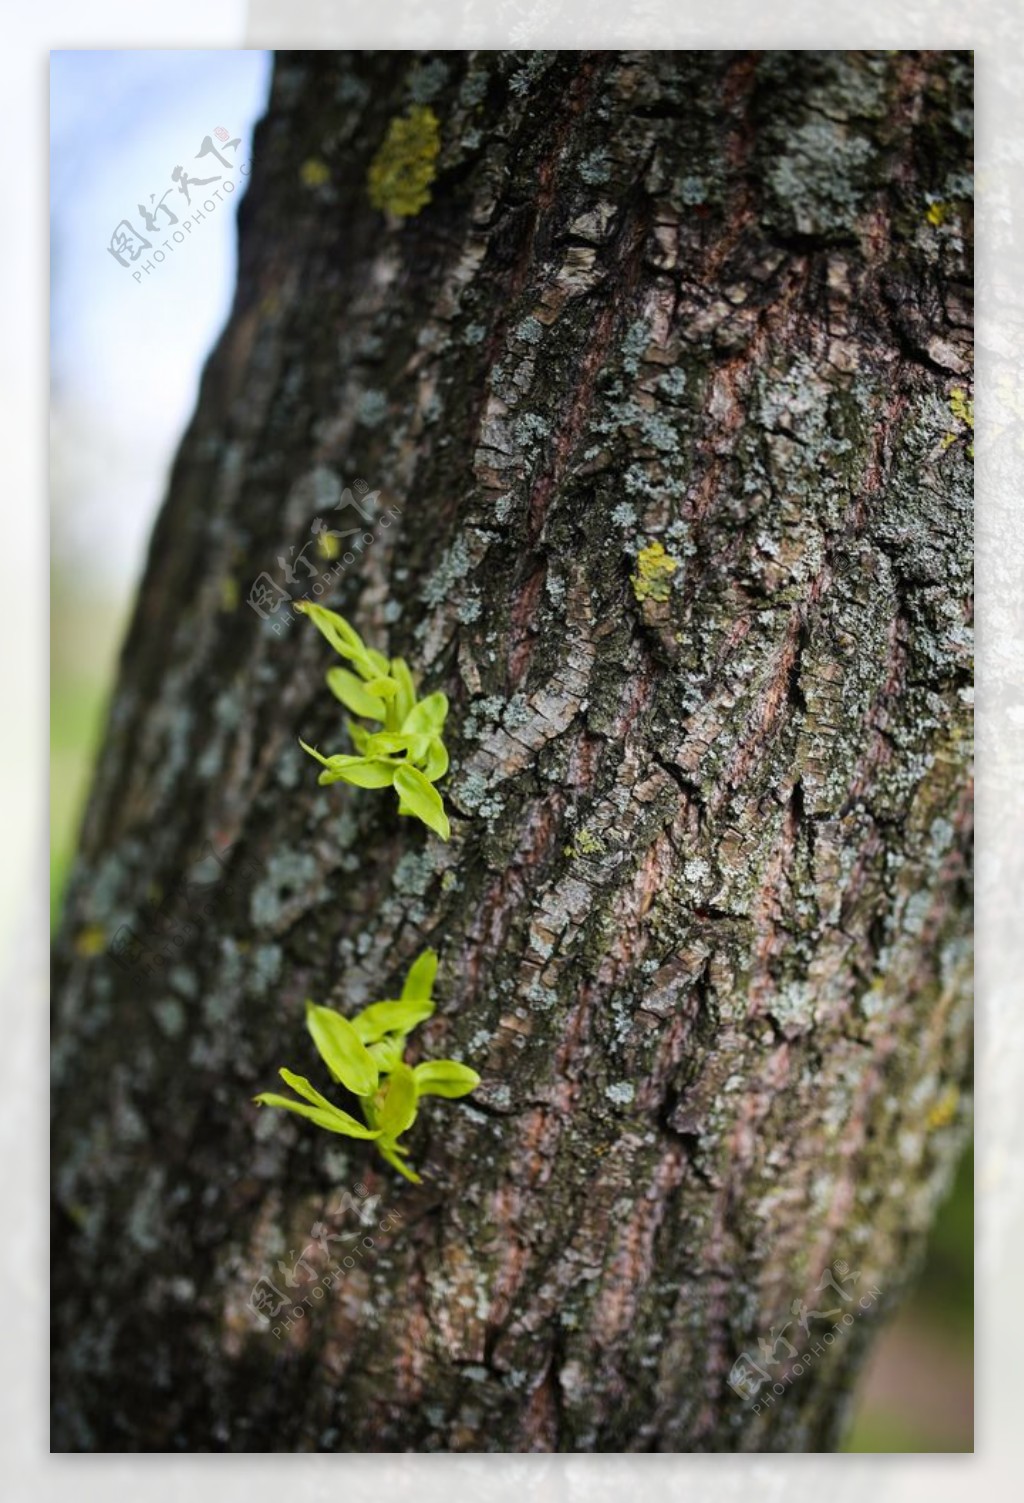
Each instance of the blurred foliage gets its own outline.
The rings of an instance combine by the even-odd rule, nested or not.
[[[843,1449],[858,1452],[942,1452],[972,1450],[973,1428],[971,1396],[973,1348],[973,1153],[969,1147],[960,1166],[950,1195],[937,1216],[921,1277],[897,1316],[880,1336],[863,1378],[852,1428]],[[128,601],[84,599],[55,577],[51,590],[51,920],[55,924],[73,857],[93,764],[102,739],[120,639],[126,624]]]
[[[51,930],[58,922],[61,900],[73,860],[93,766],[101,743],[110,694],[115,677],[117,653],[127,614],[127,601],[89,599],[77,594],[66,580],[55,574],[51,579],[50,786],[50,908]]]
[[[878,1339],[862,1379],[854,1421],[843,1449],[858,1452],[960,1452],[973,1450],[973,1281],[974,1203],[973,1147],[970,1143],[961,1161],[951,1191],[938,1213],[920,1277],[893,1321]]]
[[[972,1350],[974,1315],[973,1274],[974,1227],[973,1223],[974,1191],[973,1145],[970,1145],[961,1162],[950,1196],[941,1210],[932,1233],[927,1263],[912,1300],[912,1307],[923,1319],[943,1324],[954,1339]]]

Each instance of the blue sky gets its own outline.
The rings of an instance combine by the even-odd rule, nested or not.
[[[136,582],[173,453],[193,408],[201,366],[227,316],[235,278],[235,215],[245,181],[210,157],[195,161],[201,142],[221,127],[242,144],[227,160],[248,160],[254,124],[265,109],[272,56],[258,50],[168,51],[67,51],[51,53],[50,95],[51,327],[51,478],[53,556],[84,592],[128,590]],[[166,202],[180,221],[190,213],[170,174],[180,164],[193,177],[228,176],[241,186],[191,231],[188,238],[138,282],[132,275],[151,255],[125,268],[107,250],[115,226],[126,217],[140,232],[145,228],[136,207],[171,190]]]

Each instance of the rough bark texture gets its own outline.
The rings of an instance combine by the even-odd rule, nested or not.
[[[238,299],[206,373],[153,540],[67,904],[55,967],[54,1446],[69,1449],[806,1450],[833,1446],[864,1347],[905,1280],[963,1137],[969,1042],[970,435],[962,396],[969,369],[970,59],[953,54],[322,54],[282,55],[241,216]],[[318,786],[296,736],[341,751],[343,716],[322,685],[330,651],[306,622],[261,621],[244,604],[250,579],[310,536],[320,467],[366,481],[402,513],[324,597],[452,698],[451,845],[396,817],[390,795]],[[440,1007],[424,1042],[482,1070],[477,1096],[424,1111],[411,1137],[426,1183],[406,1186],[367,1149],[249,1104],[283,1063],[317,1073],[302,1021],[306,996],[349,1009],[393,990],[426,943],[441,950]],[[754,1411],[727,1383],[734,1360],[790,1320],[837,1259],[880,1293],[776,1400]],[[232,846],[229,884],[155,978],[122,970],[102,947],[188,868],[209,840]],[[276,1336],[246,1304],[264,1274],[298,1301],[325,1269],[309,1230],[353,1186],[375,1214],[374,1248]],[[437,115],[441,152],[418,143],[432,201],[402,220],[370,206],[367,173],[392,121],[418,104]],[[277,1270],[308,1251],[289,1291]]]

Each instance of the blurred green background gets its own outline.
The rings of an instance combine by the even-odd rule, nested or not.
[[[861,1383],[854,1422],[845,1449],[862,1452],[952,1452],[973,1450],[973,1189],[972,1152],[967,1152],[933,1231],[923,1271],[912,1295],[878,1339]],[[115,676],[118,645],[126,623],[128,602],[80,596],[68,579],[54,578],[52,591],[51,770],[51,914],[57,918],[94,758],[101,740],[108,699]]]

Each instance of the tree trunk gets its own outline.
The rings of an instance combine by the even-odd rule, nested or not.
[[[172,473],[126,649],[55,959],[54,1447],[115,1450],[806,1451],[834,1446],[860,1359],[905,1282],[965,1135],[969,1045],[970,409],[970,59],[951,53],[282,54],[240,218],[238,294]],[[302,1013],[307,996],[349,1010],[393,990],[427,944],[440,950],[439,1008],[424,1043],[481,1070],[476,1095],[423,1110],[410,1140],[424,1184],[406,1185],[365,1146],[250,1104],[282,1066],[314,1067]],[[318,784],[296,738],[344,751],[343,717],[322,684],[330,649],[289,607],[249,609],[251,580],[265,570],[290,597],[321,598],[451,698],[450,845],[396,815],[391,795]],[[307,545],[315,517],[364,533],[331,563]],[[338,490],[360,477],[381,496],[365,523]],[[156,938],[147,904],[179,896],[186,874],[203,895],[164,909]],[[268,1279],[288,1302],[264,1319]]]

